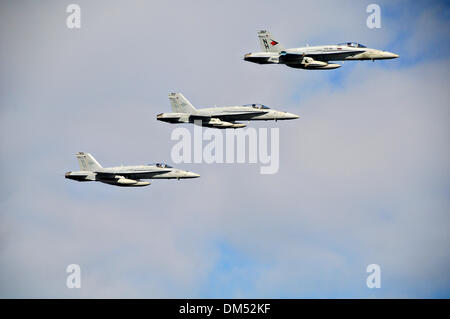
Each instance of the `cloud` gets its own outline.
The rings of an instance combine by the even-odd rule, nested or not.
[[[448,43],[437,44],[443,54],[417,59],[421,41],[447,38],[445,24],[434,3],[424,9],[416,4],[403,16],[396,7],[382,2],[383,29],[365,29],[366,12],[364,4],[324,2],[312,3],[283,2],[275,7],[271,3],[247,2],[236,11],[233,3],[135,3],[129,6],[108,2],[82,2],[82,30],[65,29],[65,5],[50,2],[38,7],[35,3],[2,4],[0,28],[2,52],[0,147],[2,152],[0,247],[0,296],[5,297],[421,297],[448,296],[449,243],[448,161]],[[90,151],[103,166],[163,161],[170,162],[170,131],[175,127],[156,121],[155,115],[169,109],[167,93],[180,90],[197,106],[259,102],[301,115],[300,119],[284,123],[255,123],[255,127],[280,127],[280,172],[275,175],[259,175],[259,165],[178,165],[201,174],[201,179],[182,181],[156,181],[145,189],[123,189],[97,183],[77,183],[64,180],[62,173],[77,167],[74,152]],[[256,30],[268,29],[286,46],[340,42],[350,39],[400,53],[401,59],[390,61],[345,63],[342,68],[328,72],[309,72],[274,66],[259,66],[242,61],[243,54],[258,49]],[[374,291],[365,288],[366,265],[379,262],[382,270],[382,289]],[[82,290],[66,289],[66,265],[79,262],[82,269]],[[408,21],[412,30],[403,28]],[[435,17],[433,24],[426,17]]]

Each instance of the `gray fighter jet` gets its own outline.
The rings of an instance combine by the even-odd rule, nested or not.
[[[94,158],[90,153],[79,152],[76,154],[80,167],[81,171],[71,172],[67,172],[65,175],[66,178],[82,182],[89,181],[96,181],[117,186],[132,187],[146,186],[151,184],[149,182],[141,181],[141,179],[178,179],[195,178],[200,176],[198,174],[173,168],[173,167],[163,163],[135,166],[123,166],[107,168],[103,168]]]
[[[172,107],[173,113],[162,113],[157,115],[157,120],[172,123],[193,123],[197,125],[208,127],[224,129],[229,128],[241,128],[246,126],[246,124],[235,122],[236,121],[271,120],[281,120],[296,119],[300,116],[290,113],[273,110],[266,106],[261,104],[251,104],[236,106],[217,107],[197,109],[180,93],[169,93],[169,99]]]
[[[358,43],[352,42],[342,43],[335,45],[313,46],[309,46],[297,48],[285,49],[278,41],[274,40],[269,32],[264,30],[258,32],[259,41],[263,52],[248,53],[244,56],[244,60],[260,64],[283,64],[289,67],[313,70],[335,69],[340,67],[341,65],[333,63],[329,63],[329,61],[360,60],[378,60],[398,58],[398,55],[390,52],[368,48]]]

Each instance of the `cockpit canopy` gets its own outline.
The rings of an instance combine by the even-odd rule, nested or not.
[[[346,46],[358,48],[365,48],[367,47],[363,45],[355,42],[349,42],[345,43],[340,43],[337,45]]]
[[[167,165],[169,164],[161,163],[155,163],[151,164],[148,165],[152,166],[155,166],[161,168],[172,168],[172,166]]]
[[[262,104],[258,104],[254,103],[255,104],[247,104],[243,106],[251,107],[257,109],[270,109],[270,108]]]

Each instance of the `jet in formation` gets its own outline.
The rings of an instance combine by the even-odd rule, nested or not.
[[[263,52],[259,52],[249,53],[244,56],[244,60],[260,64],[283,64],[289,67],[312,70],[326,70],[339,68],[342,65],[328,62],[332,61],[363,60],[381,60],[398,58],[398,55],[390,52],[369,48],[361,44],[353,42],[342,43],[334,45],[313,46],[309,46],[297,48],[285,49],[278,41],[274,40],[269,32],[263,30],[258,32],[259,41]]]
[[[170,93],[169,98],[173,113],[162,113],[157,115],[157,120],[172,123],[193,123],[202,126],[222,129],[231,128],[241,128],[247,125],[236,121],[272,120],[287,120],[300,118],[294,114],[275,110],[261,104],[251,104],[236,106],[232,106],[216,107],[197,109],[180,93]]]
[[[146,165],[132,166],[123,166],[107,168],[103,168],[90,153],[78,152],[76,156],[78,160],[81,171],[71,172],[67,172],[65,175],[66,178],[82,182],[91,181],[96,181],[116,186],[131,187],[150,186],[150,182],[140,180],[142,179],[179,179],[196,178],[201,176],[196,173],[180,170],[163,163],[159,163]]]

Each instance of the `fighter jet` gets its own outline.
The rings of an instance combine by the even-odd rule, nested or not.
[[[117,186],[130,187],[150,186],[150,182],[142,181],[140,179],[177,179],[196,178],[200,176],[196,173],[180,170],[163,163],[135,166],[123,166],[107,168],[103,168],[94,158],[90,153],[78,152],[76,156],[78,160],[81,171],[72,172],[72,171],[66,173],[64,177],[81,182],[92,181],[96,181]]]
[[[231,128],[241,128],[247,125],[243,123],[235,122],[237,120],[243,121],[258,120],[281,120],[296,119],[300,116],[290,113],[273,110],[266,106],[261,104],[250,104],[238,106],[234,106],[216,107],[197,109],[180,93],[169,93],[169,99],[172,107],[173,113],[162,113],[157,115],[157,120],[172,123],[193,123],[202,126],[222,129]]]
[[[389,52],[368,48],[361,44],[353,42],[340,43],[335,45],[313,46],[309,46],[297,48],[285,49],[279,42],[274,39],[268,31],[263,30],[258,32],[259,41],[263,52],[248,53],[244,56],[244,60],[260,64],[283,64],[289,67],[311,70],[326,70],[339,68],[341,64],[329,63],[331,61],[360,60],[378,60],[399,58],[399,55]]]

